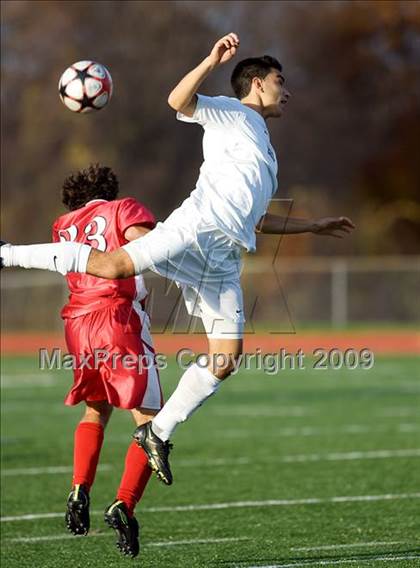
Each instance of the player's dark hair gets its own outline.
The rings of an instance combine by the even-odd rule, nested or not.
[[[238,62],[233,71],[231,78],[231,85],[236,96],[240,100],[250,93],[253,78],[257,77],[263,79],[269,74],[272,69],[276,69],[281,72],[282,70],[282,66],[278,60],[268,55],[265,55],[261,57],[248,58]]]
[[[83,206],[92,199],[104,199],[110,201],[117,197],[119,190],[119,182],[113,170],[109,167],[101,166],[98,164],[91,164],[87,169],[80,170],[76,173],[69,175],[64,181],[62,191],[62,203],[71,211],[75,210]]]

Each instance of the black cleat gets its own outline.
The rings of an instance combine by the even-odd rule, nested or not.
[[[87,535],[89,530],[90,524],[89,506],[90,502],[89,495],[83,485],[76,485],[70,493],[67,502],[67,510],[65,516],[66,526],[71,533],[75,535]]]
[[[105,510],[104,519],[107,524],[116,531],[118,538],[116,545],[122,554],[129,556],[133,558],[137,556],[139,552],[139,542],[138,538],[139,534],[139,526],[135,517],[129,517],[128,515],[126,506],[123,501],[117,500]]]
[[[148,457],[148,463],[151,469],[156,472],[158,478],[167,485],[172,485],[173,479],[168,459],[170,450],[173,446],[168,441],[164,442],[152,431],[152,422],[148,422],[136,428],[134,432],[133,436],[138,446],[142,447]]]

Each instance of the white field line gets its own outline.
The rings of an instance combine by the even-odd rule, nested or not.
[[[223,407],[219,406],[210,407],[209,410],[212,414],[222,416],[235,416],[256,417],[260,416],[271,417],[301,417],[315,414],[313,410],[308,410],[308,407],[294,406],[277,406],[256,408],[255,406],[249,405],[238,405],[234,406],[229,406]]]
[[[347,461],[373,459],[403,458],[420,457],[420,449],[405,449],[401,450],[385,450],[357,451],[341,453],[315,454],[299,454],[274,457],[258,457],[258,463],[300,463],[330,461]],[[231,459],[227,458],[206,459],[187,459],[175,461],[175,465],[181,467],[200,467],[236,466],[247,465],[255,462],[257,458],[248,456],[243,456]],[[72,466],[50,466],[52,467],[38,468],[2,469],[1,476],[35,475],[68,473],[72,471]],[[98,467],[103,470],[108,470],[112,469],[112,464],[103,464]]]
[[[0,522],[5,522],[22,521],[43,519],[56,518],[60,518],[60,517],[64,518],[64,511],[59,513],[52,513],[32,514],[28,514],[17,516],[8,516],[0,517]],[[90,515],[97,515],[101,512],[97,511],[90,511]]]
[[[411,432],[415,432],[419,430],[420,430],[420,424],[415,424],[405,423],[403,424],[399,424],[397,428],[401,432],[407,433]]]
[[[301,454],[272,457],[258,457],[258,463],[299,463],[329,461],[350,461],[355,460],[378,459],[414,457],[420,457],[420,449],[405,449],[403,450],[385,450],[357,451],[341,453],[315,454]],[[184,466],[188,467],[199,466],[208,466],[212,467],[217,466],[223,466],[246,465],[257,462],[255,457],[244,456],[231,459],[225,458],[206,460],[199,459],[179,460],[175,462],[177,466]]]
[[[72,473],[73,469],[73,466],[50,466],[52,467],[34,468],[8,469],[2,470],[1,475],[4,476],[17,476],[38,475],[42,475]],[[98,471],[107,471],[113,469],[111,464],[102,464],[98,466]]]
[[[155,547],[178,546],[204,544],[215,544],[229,542],[235,542],[249,540],[248,537],[227,537],[225,538],[193,539],[187,540],[172,541],[150,542],[142,543],[142,547]],[[33,543],[57,540],[62,540],[84,538],[82,537],[76,537],[70,534],[64,534],[60,535],[51,535],[39,537],[21,537],[8,539],[4,539],[8,542]],[[88,538],[97,537],[114,537],[114,533],[108,532],[110,533],[90,533]]]
[[[364,542],[348,544],[323,545],[319,546],[307,547],[294,547],[289,550],[296,552],[301,551],[333,550],[338,549],[342,549],[360,547],[380,546],[387,545],[396,545],[407,544],[404,542],[399,541],[395,541],[381,542],[376,541],[374,542]]]
[[[15,375],[3,374],[0,381],[1,389],[27,388],[30,387],[44,387],[59,386],[60,384],[59,380],[56,375],[47,372],[42,374],[17,374]]]
[[[157,547],[168,546],[181,545],[204,544],[208,544],[229,542],[233,542],[249,540],[249,537],[224,537],[226,538],[203,539],[195,539],[175,541],[166,541],[151,543],[146,543],[142,546],[153,546]]]
[[[416,432],[420,430],[420,423],[405,423],[394,425],[378,425],[374,426],[363,424],[345,424],[334,428],[321,426],[291,427],[275,429],[265,432],[265,436],[278,437],[298,437],[317,436],[340,433],[349,434],[383,433],[386,432],[400,432],[405,433],[412,432]],[[246,429],[223,430],[223,436],[229,438],[242,438],[249,437],[249,431]]]
[[[375,415],[384,418],[404,417],[411,416],[415,416],[419,417],[420,415],[418,406],[411,407],[398,407],[384,408],[375,412]]]
[[[69,534],[64,534],[60,535],[52,535],[37,537],[20,537],[16,538],[4,539],[8,542],[18,542],[22,543],[43,542],[58,540],[77,539],[84,538],[83,536],[76,536]],[[89,533],[89,538],[95,537],[107,537],[114,536],[114,533]]]
[[[307,561],[283,564],[267,565],[254,565],[245,567],[242,565],[236,568],[292,568],[308,566],[325,566],[345,564],[353,564],[366,561],[373,562],[389,562],[393,561],[395,562],[420,559],[420,555],[411,555],[398,555],[380,556],[365,558],[353,558],[333,560],[334,559],[316,560],[311,559]]]
[[[420,431],[420,422],[418,423],[404,423],[393,425],[392,424],[371,426],[366,424],[345,424],[334,428],[321,426],[290,427],[267,430],[264,434],[267,437],[304,437],[330,435],[339,433],[356,435],[370,433],[407,433]],[[220,434],[225,438],[249,438],[249,430],[244,429],[226,429],[220,430]],[[107,436],[107,441],[118,442],[122,442],[127,441],[127,435],[111,435]]]
[[[30,406],[30,412],[32,413],[41,412],[44,416],[47,412],[49,416],[61,415],[70,418],[76,414],[76,407],[68,407],[58,403],[40,403],[39,401],[35,401],[32,403],[26,400],[21,402],[5,403],[2,405],[1,412],[3,414],[11,414],[15,415],[24,414],[28,415],[28,406]]]
[[[190,505],[147,507],[141,509],[142,513],[183,512],[188,512],[212,510],[221,510],[239,508],[260,508],[278,506],[293,506],[304,505],[335,504],[351,502],[369,502],[420,499],[420,492],[415,493],[393,494],[373,495],[351,496],[339,496],[328,498],[312,498],[288,500],[287,499],[258,501],[246,501]],[[14,516],[5,516],[0,518],[0,522],[8,522],[32,520],[55,518],[63,517],[64,513],[60,512],[58,513],[30,514]],[[104,511],[91,511],[91,515],[102,515]]]

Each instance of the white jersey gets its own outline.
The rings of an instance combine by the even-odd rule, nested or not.
[[[168,218],[175,220],[182,211],[183,221],[188,223],[187,217],[199,219],[204,227],[218,229],[234,242],[250,251],[255,251],[255,227],[266,212],[271,198],[277,189],[277,161],[265,121],[259,113],[241,103],[238,99],[224,96],[211,97],[198,95],[198,99],[193,117],[188,117],[178,112],[177,118],[185,122],[199,123],[204,129],[203,144],[204,161],[200,169],[200,175],[195,189],[181,207]]]

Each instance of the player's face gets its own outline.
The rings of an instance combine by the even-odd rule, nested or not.
[[[290,95],[289,91],[285,88],[285,80],[282,74],[278,70],[274,69],[263,79],[263,91],[261,96],[264,107],[264,113],[265,117],[279,117],[282,115],[284,107],[289,99]]]

